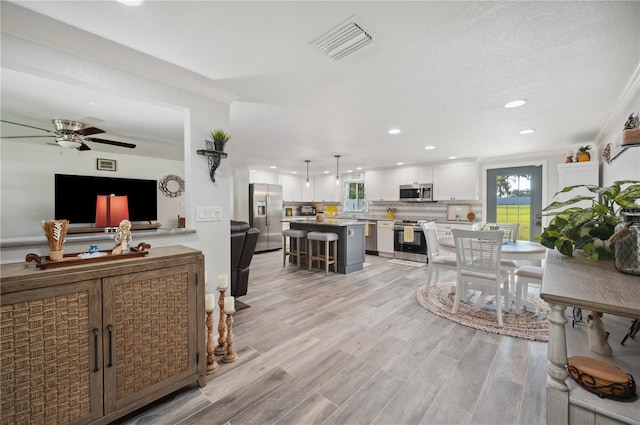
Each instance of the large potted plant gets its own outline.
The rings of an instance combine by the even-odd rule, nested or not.
[[[596,261],[600,259],[613,259],[613,254],[608,243],[609,238],[613,235],[616,225],[621,222],[620,212],[621,208],[640,208],[636,202],[640,197],[640,181],[631,180],[615,181],[610,187],[601,187],[590,185],[578,185],[565,187],[554,195],[570,192],[578,188],[585,188],[596,195],[596,197],[584,196],[576,196],[565,201],[559,201],[553,202],[543,210],[542,216],[554,216],[549,225],[538,238],[541,244],[551,249],[556,249],[564,255],[572,256],[575,249],[582,249],[589,260]],[[570,207],[578,202],[586,200],[592,202],[591,206],[586,208]]]
[[[214,143],[215,150],[220,151],[224,151],[225,144],[229,141],[231,137],[228,133],[221,129],[213,129],[210,134],[212,139]]]

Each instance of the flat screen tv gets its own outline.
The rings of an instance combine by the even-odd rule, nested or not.
[[[96,195],[128,195],[129,220],[133,222],[151,222],[157,220],[157,181],[137,179],[55,174],[55,219],[68,219],[70,224],[87,223],[95,223],[96,205]]]

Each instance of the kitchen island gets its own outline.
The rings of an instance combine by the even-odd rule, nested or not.
[[[309,232],[329,232],[338,234],[339,238],[338,243],[338,248],[337,271],[343,274],[354,272],[363,269],[365,254],[365,234],[364,229],[365,225],[365,221],[332,219],[327,219],[322,222],[311,220],[296,220],[290,221],[290,228],[297,230],[305,230]],[[302,265],[306,264],[304,260]]]

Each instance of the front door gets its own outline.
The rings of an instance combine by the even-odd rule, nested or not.
[[[541,222],[537,215],[541,213],[542,207],[542,166],[522,166],[487,170],[487,222],[504,223],[519,223],[518,239],[531,240],[542,233]]]

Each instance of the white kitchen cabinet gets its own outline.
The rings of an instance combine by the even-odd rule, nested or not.
[[[590,185],[599,186],[599,163],[596,161],[589,161],[587,162],[582,162],[559,164],[558,169],[559,176],[558,183],[558,191],[568,186],[581,185]],[[596,195],[585,188],[579,188],[567,193],[557,195],[553,200],[564,201],[576,196],[584,196],[595,197]],[[587,200],[571,205],[571,207],[579,207],[583,208],[591,206],[592,202]]]
[[[432,183],[433,181],[433,168],[431,167],[421,167],[416,170],[416,182],[420,184],[427,183]]]
[[[437,166],[433,168],[433,185],[434,200],[477,200],[477,175],[475,163],[458,163],[454,164]]]
[[[368,201],[377,201],[382,200],[382,172],[378,171],[367,171],[365,174],[365,199]]]
[[[399,201],[399,186],[402,185],[414,184],[416,177],[416,169],[411,167],[403,168],[383,171],[382,186],[382,199],[386,201]]]
[[[394,220],[381,220],[377,222],[377,248],[379,256],[394,258]]]
[[[335,175],[326,175],[314,179],[314,201],[321,202],[336,202],[340,201],[341,188],[342,182],[340,185],[336,185],[335,180]]]
[[[269,172],[254,170],[249,170],[249,183],[256,183],[275,184],[279,184],[279,176],[277,173]]]
[[[299,177],[290,175],[279,175],[279,184],[282,185],[282,193],[283,201],[288,202],[294,202],[302,200],[302,193],[301,180]]]

